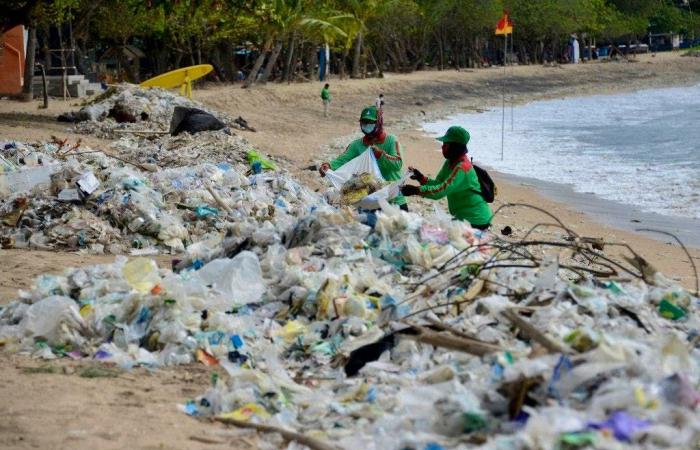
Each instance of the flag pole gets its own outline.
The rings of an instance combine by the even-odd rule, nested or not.
[[[505,99],[506,77],[506,61],[507,43],[507,39],[508,35],[507,32],[504,36],[504,55],[503,68],[504,66],[502,89],[502,124],[501,155],[501,161],[505,160],[504,159],[504,140],[505,118]]]
[[[512,86],[509,87],[511,87],[510,91],[510,95],[511,117],[511,131],[515,130],[514,129],[514,102],[513,97]],[[514,42],[513,31],[511,31],[511,35],[510,39],[511,45],[511,58],[513,57],[514,53]],[[514,68],[515,67],[511,67],[511,75]],[[512,65],[512,60],[511,63]]]

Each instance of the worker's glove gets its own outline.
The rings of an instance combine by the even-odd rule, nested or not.
[[[319,170],[321,177],[325,177],[327,170],[328,172],[331,168],[329,163],[325,162],[320,165]]]
[[[371,147],[374,154],[375,158],[379,159],[382,156],[383,152],[380,148],[376,146],[373,146]]]
[[[420,189],[418,186],[410,185],[405,185],[401,187],[401,193],[405,196],[411,196],[420,195]]]
[[[409,170],[413,173],[412,174],[409,178],[417,181],[422,185],[427,183],[427,177],[421,172],[419,170],[409,166]]]

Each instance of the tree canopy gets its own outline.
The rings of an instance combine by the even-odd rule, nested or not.
[[[472,67],[502,60],[501,41],[494,36],[494,26],[505,9],[515,24],[513,48],[520,63],[536,63],[560,57],[570,36],[575,34],[587,44],[618,41],[633,42],[644,38],[647,33],[683,33],[689,36],[700,36],[700,0],[296,0],[53,0],[24,1],[6,0],[1,23],[3,30],[20,23],[37,27],[39,39],[50,37],[51,27],[61,27],[70,21],[74,44],[82,55],[112,47],[135,46],[147,54],[145,68],[152,74],[189,64],[212,63],[220,80],[232,80],[238,71],[248,74],[247,83],[315,78],[320,48],[328,47],[331,53],[330,71],[341,75],[364,76],[368,73],[380,74],[384,71],[409,71],[425,68]]]

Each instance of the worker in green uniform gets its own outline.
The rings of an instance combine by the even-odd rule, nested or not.
[[[383,178],[388,181],[395,181],[401,179],[403,170],[402,147],[395,135],[386,133],[383,127],[383,118],[382,111],[373,106],[368,106],[362,110],[360,117],[360,127],[364,136],[350,143],[344,152],[334,160],[322,163],[319,170],[322,177],[329,170],[336,170],[351,160],[362,154],[369,147],[373,151]],[[407,203],[404,195],[400,195],[391,200],[392,204],[399,206],[403,211],[408,211]]]
[[[467,154],[467,144],[470,138],[469,133],[463,127],[453,126],[448,129],[444,136],[437,139],[442,142],[442,153],[446,160],[435,179],[426,178],[418,169],[408,168],[414,172],[411,178],[419,182],[422,186],[406,185],[402,187],[402,193],[406,196],[419,195],[425,198],[436,200],[447,197],[449,211],[455,219],[468,221],[473,228],[484,230],[489,227],[493,215],[490,207],[481,194],[481,188],[477,174]]]
[[[328,117],[328,109],[331,101],[331,97],[329,89],[329,85],[330,84],[326,83],[321,91],[321,98],[323,103],[324,117]]]

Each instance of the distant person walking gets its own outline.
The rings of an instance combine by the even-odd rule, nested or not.
[[[375,106],[378,110],[383,109],[384,102],[384,98],[383,93],[380,93],[376,100],[375,101]]]
[[[580,48],[578,40],[576,35],[572,34],[570,38],[569,45],[569,62],[573,64],[578,64],[580,57]]]
[[[331,100],[331,95],[329,89],[329,85],[330,84],[326,83],[321,91],[321,97],[323,104],[324,117],[328,117],[328,110]]]

